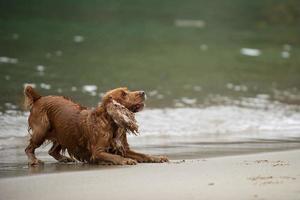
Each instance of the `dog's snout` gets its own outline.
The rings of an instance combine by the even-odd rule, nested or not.
[[[144,91],[140,91],[139,93],[141,97],[145,100],[146,99],[146,95]]]

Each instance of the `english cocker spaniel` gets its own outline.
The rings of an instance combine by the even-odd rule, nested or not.
[[[122,165],[126,164],[130,165],[137,164],[137,162],[167,162],[168,158],[164,156],[152,156],[136,152],[130,149],[127,139],[127,134],[131,133],[136,134],[138,131],[138,126],[135,118],[134,113],[141,111],[144,107],[145,95],[144,91],[130,91],[126,88],[118,88],[107,92],[104,96],[101,103],[95,108],[86,108],[68,98],[60,96],[42,96],[35,91],[31,86],[26,86],[24,91],[26,104],[30,109],[30,114],[28,119],[29,129],[31,133],[29,144],[25,150],[29,160],[29,165],[35,166],[44,163],[35,157],[35,149],[41,146],[47,140],[51,141],[53,145],[49,151],[50,155],[60,162],[74,162],[76,160],[89,163],[103,163]],[[70,157],[63,155],[63,151],[67,151]]]

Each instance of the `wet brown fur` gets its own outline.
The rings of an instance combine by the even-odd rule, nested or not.
[[[133,113],[139,111],[143,108],[145,97],[144,92],[140,91],[131,92],[126,88],[117,88],[106,93],[101,102],[96,108],[91,109],[84,107],[79,104],[74,102],[68,98],[60,96],[40,96],[31,86],[27,86],[24,91],[26,102],[31,111],[28,120],[29,127],[32,131],[29,144],[25,150],[29,160],[29,164],[33,166],[41,164],[43,162],[36,158],[35,153],[35,149],[41,146],[46,140],[50,140],[54,144],[49,151],[50,155],[60,162],[74,162],[74,159],[84,162],[91,163],[99,163],[103,162],[113,164],[135,164],[138,162],[165,162],[169,160],[164,156],[156,157],[135,152],[131,150],[127,141],[127,129],[118,125],[107,111],[106,106],[110,103],[112,99],[120,104]],[[66,150],[69,153],[70,157],[62,155],[61,152]]]

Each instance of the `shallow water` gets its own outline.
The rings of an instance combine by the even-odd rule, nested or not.
[[[71,6],[69,1],[33,1],[29,3],[20,0],[0,2],[0,176],[22,174],[26,174],[26,160],[23,150],[26,145],[28,112],[23,110],[23,86],[31,82],[42,95],[65,95],[84,105],[95,106],[99,103],[105,91],[115,87],[126,86],[133,90],[142,89],[146,91],[148,97],[146,110],[137,114],[141,135],[137,137],[129,137],[133,147],[141,151],[156,154],[166,154],[174,158],[204,157],[263,151],[298,148],[300,133],[300,60],[299,15],[295,12],[290,12],[299,1],[287,1],[283,2],[252,0],[231,0],[215,3],[203,0],[179,1],[136,1],[124,2],[115,0],[91,2],[79,1]],[[52,171],[58,167],[48,155],[46,147],[39,150],[40,156],[50,164],[42,172]],[[277,6],[282,6],[286,9],[278,11]]]

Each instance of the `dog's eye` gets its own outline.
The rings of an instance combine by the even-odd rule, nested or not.
[[[123,97],[127,96],[127,93],[124,91],[122,91],[122,95]]]

